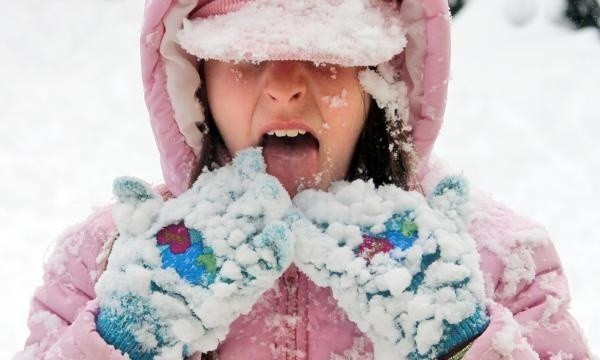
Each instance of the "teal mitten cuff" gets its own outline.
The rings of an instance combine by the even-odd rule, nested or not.
[[[160,321],[155,315],[154,310],[144,299],[131,295],[120,298],[120,311],[114,308],[109,307],[101,308],[96,319],[96,327],[99,334],[106,342],[130,357],[135,360],[152,360],[157,355],[156,348],[165,346],[165,342],[160,335],[162,326]]]
[[[490,322],[489,318],[483,306],[478,306],[476,311],[470,316],[457,324],[445,324],[444,330],[440,342],[431,349],[429,353],[429,357],[439,359],[455,351],[459,348],[471,342],[484,332],[487,328]],[[423,359],[424,356],[415,351],[408,356],[408,360],[416,360]]]

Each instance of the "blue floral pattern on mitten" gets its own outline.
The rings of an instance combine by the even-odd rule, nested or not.
[[[414,212],[407,210],[404,214],[394,214],[385,224],[385,231],[373,234],[364,229],[363,238],[363,242],[355,249],[355,253],[370,262],[373,256],[379,253],[387,253],[394,249],[405,250],[412,246],[414,241],[418,239],[418,228],[414,221]]]
[[[163,268],[173,268],[180,276],[191,284],[207,287],[215,281],[218,268],[217,265],[217,259],[212,249],[204,244],[202,233],[194,229],[189,229],[182,223],[170,225],[160,230],[156,236],[157,244],[161,252],[162,264]]]

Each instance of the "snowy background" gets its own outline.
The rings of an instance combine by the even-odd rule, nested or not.
[[[109,202],[113,177],[130,174],[158,183],[161,178],[156,151],[143,102],[138,59],[138,33],[143,5],[142,0],[1,0],[5,16],[0,24],[0,159],[2,198],[0,202],[0,235],[3,240],[4,260],[0,262],[0,282],[4,284],[0,310],[0,358],[7,359],[22,346],[27,335],[26,320],[31,293],[41,283],[42,263],[50,254],[54,240],[69,224],[82,220],[93,208]],[[600,33],[595,29],[574,32],[560,17],[562,0],[528,0],[529,7],[510,0],[471,0],[454,21],[452,81],[445,125],[436,152],[463,172],[478,186],[521,213],[546,225],[555,241],[569,280],[573,298],[571,310],[581,325],[593,351],[600,352],[600,312],[597,305],[600,297],[600,227],[600,151],[596,141],[600,128]]]

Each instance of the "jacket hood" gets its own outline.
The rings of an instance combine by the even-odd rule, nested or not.
[[[173,194],[177,195],[186,190],[196,164],[202,155],[205,136],[200,129],[204,120],[203,105],[198,102],[195,95],[201,83],[197,70],[198,59],[182,48],[180,32],[198,10],[209,1],[205,0],[147,0],[141,36],[141,58],[144,93],[150,120],[161,158],[161,165],[166,185]],[[406,117],[411,128],[412,140],[419,162],[419,172],[424,171],[442,122],[445,108],[450,60],[450,16],[447,0],[400,0],[397,15],[403,26],[404,32],[396,39],[405,49],[381,65],[383,78],[389,83],[402,83],[406,91],[396,92],[394,104],[406,104]],[[212,35],[206,35],[207,43]],[[375,95],[379,107],[383,107]],[[202,44],[202,38],[195,42]],[[373,95],[366,85],[366,90]]]

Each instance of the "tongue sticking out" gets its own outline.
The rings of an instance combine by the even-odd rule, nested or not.
[[[294,137],[284,137],[266,136],[263,147],[263,153],[267,166],[267,172],[277,178],[292,197],[298,192],[299,187],[305,188],[314,185],[316,176],[319,169],[318,162],[319,145],[317,140],[312,136],[307,134]]]

